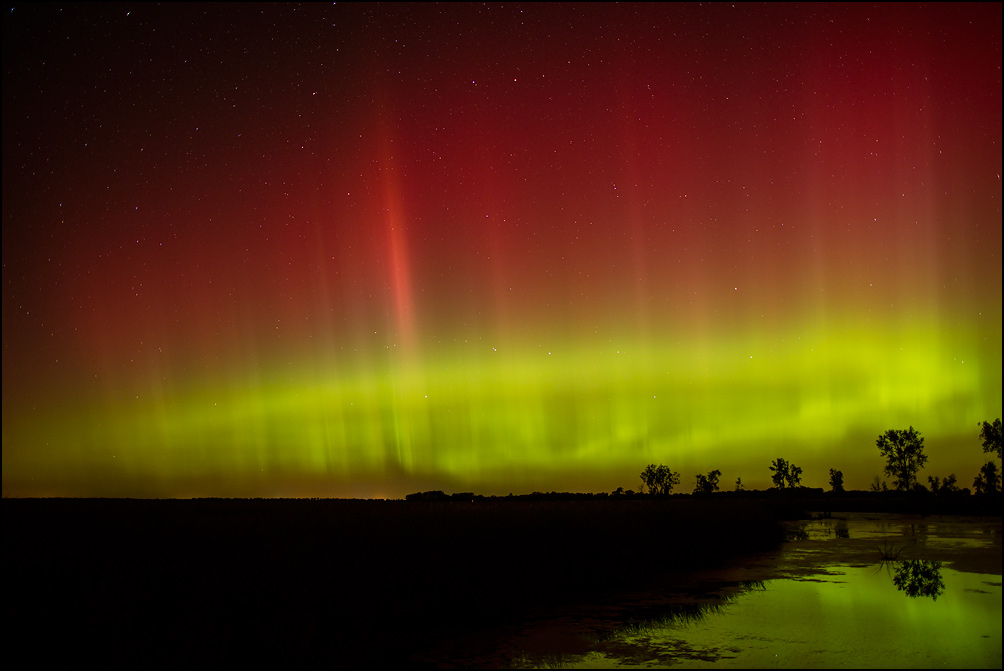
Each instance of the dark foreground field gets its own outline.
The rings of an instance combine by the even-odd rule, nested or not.
[[[43,665],[46,661],[154,666],[256,662],[337,666],[408,663],[411,653],[452,635],[463,635],[533,613],[700,567],[737,561],[743,555],[776,547],[784,538],[779,519],[793,515],[792,503],[764,498],[682,500],[425,502],[321,500],[161,500],[7,499],[3,500],[5,657]]]

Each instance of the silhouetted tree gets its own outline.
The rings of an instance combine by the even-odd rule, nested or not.
[[[951,474],[942,480],[937,476],[929,476],[928,481],[930,485],[931,492],[937,495],[958,492],[957,479],[956,474]]]
[[[777,458],[770,466],[770,470],[775,472],[772,478],[774,485],[780,489],[797,487],[800,483],[800,478],[803,468],[792,465],[783,458]]]
[[[888,491],[888,486],[886,482],[882,480],[880,476],[876,475],[870,485],[870,490],[873,492],[881,492]]]
[[[1002,422],[999,417],[991,424],[987,421],[982,422],[982,426],[980,436],[982,440],[983,449],[984,453],[995,452],[998,459],[1002,459]]]
[[[721,472],[717,469],[710,472],[706,475],[700,474],[696,475],[696,485],[694,491],[695,494],[708,494],[719,490],[719,479]]]
[[[889,430],[878,437],[876,443],[881,454],[886,460],[885,473],[893,478],[893,482],[897,489],[905,491],[911,490],[916,480],[917,471],[926,463],[928,457],[923,450],[924,438],[911,426],[906,430]]]
[[[787,475],[788,471],[788,464],[786,460],[782,458],[776,458],[769,467],[774,473],[771,477],[775,487],[782,489],[786,486]]]
[[[741,481],[741,477],[737,477],[737,479],[735,485],[735,491],[743,491],[743,485]]]
[[[829,472],[830,476],[829,483],[833,492],[838,493],[844,492],[843,477],[842,471],[831,468]]]
[[[1001,490],[1001,476],[998,471],[996,462],[990,461],[983,466],[974,481],[973,487],[977,494],[992,494]]]
[[[679,474],[670,470],[669,468],[661,464],[657,466],[653,464],[649,464],[643,471],[640,476],[644,484],[652,494],[669,494],[675,485],[679,484],[680,478]]]

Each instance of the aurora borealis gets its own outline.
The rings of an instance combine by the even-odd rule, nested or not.
[[[683,474],[680,490],[690,491],[694,474],[719,468],[725,489],[740,476],[747,488],[769,486],[769,462],[779,455],[804,468],[803,484],[824,487],[831,467],[843,470],[848,489],[863,489],[883,469],[874,439],[887,429],[914,426],[924,435],[929,461],[919,476],[956,474],[965,487],[984,461],[976,423],[1002,416],[1001,4],[498,4],[143,5],[13,5],[4,15],[3,150],[3,491],[5,496],[399,496],[424,489],[505,492],[636,489],[643,466],[662,462]]]

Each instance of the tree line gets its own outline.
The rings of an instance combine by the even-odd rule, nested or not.
[[[902,430],[891,429],[878,436],[875,444],[885,462],[884,473],[893,480],[894,489],[901,491],[925,490],[937,494],[959,492],[956,474],[951,474],[943,479],[937,476],[928,476],[929,489],[919,482],[917,475],[929,459],[924,450],[924,439],[914,427]],[[642,492],[658,495],[669,495],[680,482],[681,474],[662,464],[650,464],[641,472]],[[800,487],[803,469],[779,456],[769,464],[773,489],[786,490]],[[1001,471],[992,458],[980,470],[973,482],[973,491],[978,494],[991,494],[1001,491]],[[994,453],[997,459],[1002,459],[1002,421],[999,417],[992,423],[984,421],[978,424],[984,453]],[[720,470],[715,469],[705,474],[696,474],[693,494],[708,494],[719,491]],[[832,467],[829,471],[829,484],[832,492],[839,493],[844,491],[843,472]],[[871,491],[887,491],[889,485],[877,475],[871,486]],[[743,491],[742,478],[737,478],[734,491]]]

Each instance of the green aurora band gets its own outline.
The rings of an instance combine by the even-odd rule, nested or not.
[[[1002,416],[1001,3],[766,4],[693,3],[581,4],[275,4],[254,11],[228,3],[134,7],[32,3],[5,16],[3,223],[3,492],[5,496],[288,496],[395,497],[430,489],[491,494],[638,489],[645,465],[663,463],[682,475],[679,491],[690,492],[697,474],[719,469],[722,487],[766,488],[777,456],[802,467],[805,486],[826,487],[830,468],[842,470],[848,489],[865,489],[884,468],[874,440],[887,429],[917,428],[930,458],[919,479],[952,474],[966,487],[985,462],[977,424]]]
[[[561,489],[602,491],[637,487],[636,477],[645,463],[664,462],[685,473],[684,492],[692,472],[722,468],[726,485],[741,476],[746,487],[769,487],[768,463],[778,454],[805,466],[805,484],[824,487],[828,467],[842,468],[851,488],[863,488],[882,467],[873,438],[886,428],[913,425],[923,431],[931,457],[928,473],[960,472],[962,484],[981,461],[976,424],[1001,408],[1000,350],[986,347],[986,333],[948,330],[935,319],[889,328],[868,324],[809,334],[792,340],[766,338],[693,342],[660,346],[632,341],[500,349],[472,345],[410,362],[392,352],[383,363],[354,371],[337,360],[220,379],[194,379],[130,398],[50,409],[30,424],[4,421],[4,445],[47,445],[47,451],[4,451],[5,490],[29,489],[31,476],[54,478],[56,493],[140,495],[399,496],[425,485],[490,493]]]

